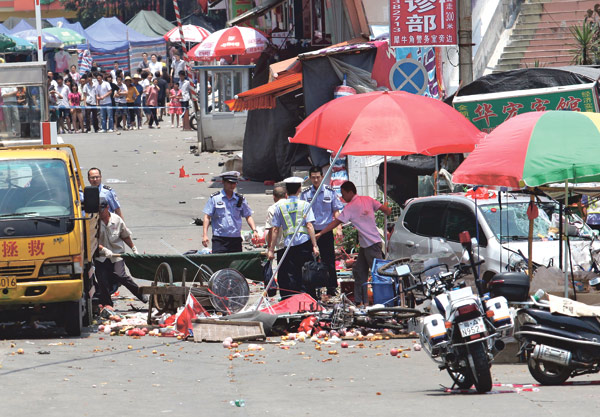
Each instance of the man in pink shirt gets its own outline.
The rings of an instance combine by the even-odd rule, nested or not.
[[[378,210],[389,216],[391,211],[387,204],[382,204],[373,198],[366,196],[358,196],[355,185],[351,181],[346,181],[341,186],[341,190],[342,198],[348,203],[340,214],[328,225],[316,235],[317,239],[324,234],[332,230],[339,225],[344,223],[351,222],[358,232],[359,243],[360,248],[357,260],[353,267],[354,287],[355,304],[359,305],[368,304],[367,290],[364,284],[367,282],[369,270],[375,258],[383,258],[381,237],[375,221],[375,212]]]

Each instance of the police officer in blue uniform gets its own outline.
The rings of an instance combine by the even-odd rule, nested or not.
[[[302,266],[312,259],[312,255],[319,256],[319,251],[313,225],[314,215],[307,202],[299,199],[303,179],[296,177],[291,177],[284,180],[288,196],[289,197],[278,201],[272,221],[272,236],[267,255],[268,260],[274,259],[274,247],[279,234],[283,233],[285,246],[290,247],[287,254],[281,263],[277,275],[281,298],[284,299],[301,292],[307,292],[314,297],[314,290],[304,288],[302,280]],[[300,221],[301,225],[297,235],[292,239],[294,232]]]
[[[113,212],[123,218],[121,207],[116,194],[114,190],[110,187],[102,184],[102,176],[100,168],[93,167],[88,170],[88,180],[91,186],[99,187],[100,198],[104,198],[108,204],[109,211]]]
[[[325,185],[316,197],[316,201],[313,203],[312,208],[315,218],[314,226],[315,230],[315,234],[324,229],[338,214],[344,207],[333,188],[329,186]],[[335,256],[334,239],[333,230],[319,237],[318,242],[322,263],[328,267],[329,275],[327,286],[327,296],[335,296],[337,292],[337,279],[335,263]],[[314,166],[309,169],[309,176],[312,186],[303,190],[299,198],[310,203],[315,197],[316,191],[323,180],[322,168]],[[338,229],[341,234],[341,229]]]
[[[204,208],[203,237],[202,244],[208,248],[208,226],[212,223],[212,253],[230,253],[242,251],[242,239],[241,234],[242,222],[242,218],[246,218],[248,224],[254,233],[254,237],[258,237],[256,227],[252,215],[252,211],[243,195],[236,193],[235,190],[240,174],[236,171],[229,171],[220,175],[223,181],[223,189],[211,195]]]

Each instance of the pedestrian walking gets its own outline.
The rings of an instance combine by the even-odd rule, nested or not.
[[[208,226],[212,225],[212,253],[230,253],[242,251],[242,239],[241,234],[242,222],[242,218],[245,218],[253,233],[255,238],[259,237],[252,216],[252,211],[243,195],[239,194],[235,191],[239,177],[239,172],[235,171],[229,171],[220,175],[223,181],[223,189],[211,195],[204,208],[203,238],[202,243],[207,248],[209,243],[208,232]]]
[[[317,239],[344,223],[351,222],[358,232],[358,238],[360,247],[358,257],[353,267],[354,289],[354,298],[357,305],[368,304],[367,290],[365,285],[367,281],[369,270],[375,258],[383,259],[382,244],[382,239],[376,225],[375,216],[375,211],[381,211],[389,216],[391,211],[387,204],[382,204],[378,201],[370,197],[357,195],[356,187],[352,182],[346,181],[341,186],[342,199],[347,203],[342,212],[327,226],[316,235]]]
[[[267,257],[270,261],[274,259],[275,245],[280,234],[284,235],[284,245],[290,249],[283,260],[278,258],[279,264],[277,276],[280,293],[282,299],[288,298],[296,293],[306,292],[315,298],[314,289],[304,287],[302,276],[302,268],[305,263],[311,260],[313,256],[319,256],[319,249],[315,236],[313,224],[315,220],[313,212],[309,207],[309,203],[299,198],[303,179],[296,177],[292,177],[284,179],[288,198],[278,202],[275,209],[271,223],[273,227]],[[293,237],[295,230],[300,226],[297,234]]]
[[[88,170],[88,180],[91,186],[98,187],[99,191],[100,198],[105,199],[109,206],[110,212],[113,212],[123,219],[120,203],[114,190],[110,186],[102,184],[102,174],[100,169],[96,167],[93,167]]]
[[[181,100],[181,104],[183,111],[183,115],[187,112],[189,107],[190,93],[190,89],[191,87],[189,79],[188,80],[185,71],[179,71],[179,88],[181,91],[182,96]]]
[[[158,121],[162,122],[165,114],[166,99],[168,94],[168,81],[162,76],[161,76],[159,72],[155,72],[155,79],[157,79],[157,85],[159,89],[158,94],[158,112],[157,110]]]
[[[300,199],[309,202],[314,200],[312,208],[315,218],[314,228],[316,233],[318,233],[334,220],[343,208],[343,204],[338,197],[334,189],[328,185],[324,185],[320,193],[316,196],[316,192],[323,180],[322,167],[314,166],[309,169],[309,177],[312,185],[301,192]],[[337,277],[335,263],[335,258],[334,235],[333,230],[323,234],[318,241],[319,248],[322,262],[328,268],[327,297],[337,296]],[[341,238],[341,227],[336,227],[337,233]]]
[[[100,199],[100,213],[98,248],[98,255],[94,259],[95,272],[97,281],[96,291],[100,304],[112,306],[111,294],[117,290],[120,285],[124,286],[135,296],[145,304],[148,300],[148,296],[142,295],[139,287],[135,282],[120,255],[126,252],[126,245],[130,248],[134,254],[138,253],[137,249],[133,243],[130,231],[121,217],[109,211],[109,203],[103,198]]]

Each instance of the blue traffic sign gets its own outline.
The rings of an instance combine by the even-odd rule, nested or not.
[[[422,95],[425,91],[428,85],[429,80],[427,71],[423,64],[416,60],[409,58],[405,58],[395,63],[390,71],[390,85],[393,90],[398,91],[404,91],[415,94]]]

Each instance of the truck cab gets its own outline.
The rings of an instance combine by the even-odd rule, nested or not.
[[[0,321],[35,317],[44,321],[54,321],[63,326],[69,335],[80,335],[84,321],[89,316],[92,281],[92,256],[97,247],[97,236],[98,188],[87,187],[84,194],[82,187],[83,181],[75,149],[70,144],[54,145],[21,146],[0,148]]]

